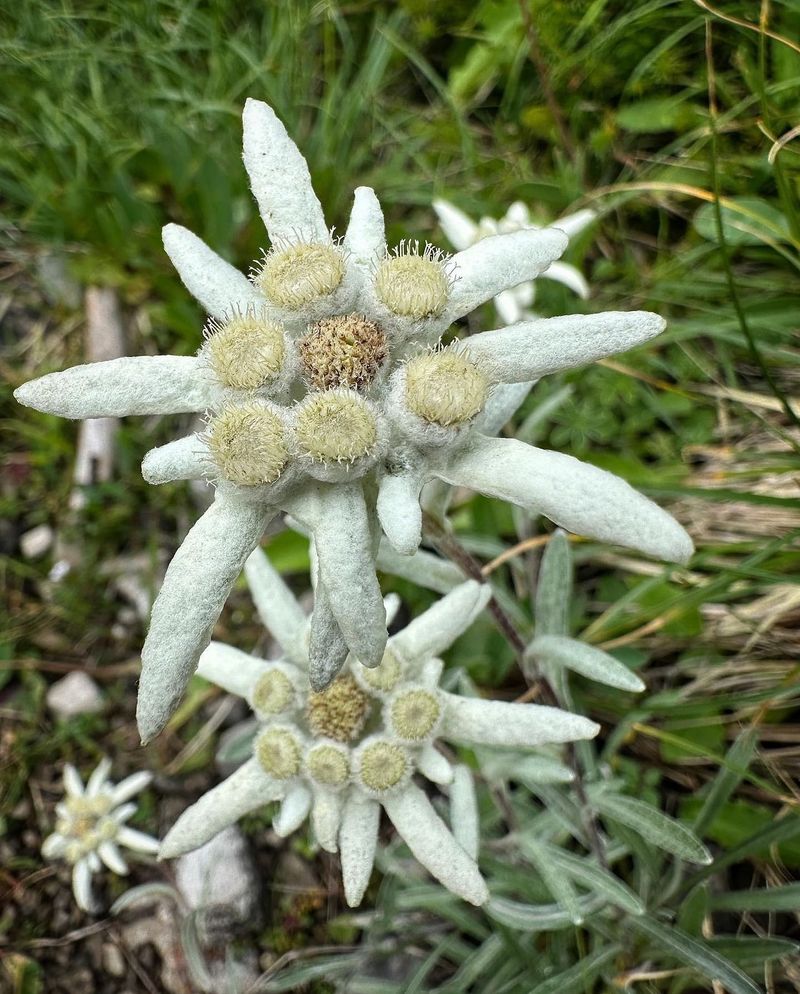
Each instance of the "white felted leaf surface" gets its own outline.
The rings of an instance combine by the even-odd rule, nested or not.
[[[571,239],[583,230],[598,217],[597,212],[591,209],[583,209],[564,216],[553,222],[553,227],[556,227],[565,232]]]
[[[108,757],[104,756],[89,777],[86,786],[85,793],[87,797],[92,797],[96,796],[105,788],[108,775],[111,769],[111,761]]]
[[[588,299],[590,292],[589,285],[580,271],[573,265],[557,261],[552,264],[542,277],[552,280],[566,286],[583,299]]]
[[[86,912],[92,913],[96,906],[91,889],[91,871],[88,859],[84,857],[73,866],[72,881],[73,892],[77,905]]]
[[[502,291],[539,276],[550,264],[561,256],[568,244],[568,236],[554,227],[536,230],[524,230],[485,238],[453,256],[457,278],[449,299],[446,313],[450,322],[462,317]]]
[[[311,810],[311,822],[314,835],[321,848],[327,852],[336,853],[338,849],[338,836],[342,813],[343,799],[341,793],[318,789],[314,794]]]
[[[243,111],[243,159],[263,222],[272,241],[297,238],[328,242],[329,235],[320,203],[314,192],[307,163],[273,110],[263,102],[248,98]]]
[[[344,247],[353,262],[363,269],[369,269],[386,253],[385,228],[384,217],[380,203],[373,189],[366,187],[359,187],[355,189],[354,202],[347,230],[344,237]]]
[[[302,782],[296,781],[289,784],[279,810],[272,822],[272,826],[277,835],[285,837],[297,830],[306,818],[311,808],[312,797],[310,789]]]
[[[528,381],[549,373],[590,363],[600,358],[625,351],[650,339],[664,330],[666,322],[658,314],[642,311],[611,311],[590,315],[571,315],[521,322],[511,327],[482,333],[468,338],[463,346],[467,355],[500,381],[509,383]]]
[[[268,776],[255,758],[250,758],[224,781],[205,794],[181,815],[163,840],[159,853],[160,858],[171,858],[200,847],[224,829],[235,823],[238,819],[264,805],[283,796],[285,786]]]
[[[97,853],[102,861],[111,871],[120,875],[127,875],[128,871],[128,867],[115,843],[111,841],[104,841],[97,847]]]
[[[415,858],[438,880],[449,890],[476,906],[480,906],[489,899],[488,890],[477,866],[456,841],[445,824],[436,813],[424,792],[411,783],[404,789],[384,799],[383,806],[401,838],[405,841]]]
[[[692,555],[694,545],[685,530],[669,514],[614,475],[561,453],[542,450],[513,439],[489,439],[475,433],[466,447],[451,458],[449,464],[435,470],[437,475],[452,485],[468,487],[490,496],[497,497],[543,515],[567,530],[605,542],[622,545],[670,562],[686,563]]]
[[[151,854],[155,854],[159,852],[161,843],[158,839],[139,831],[123,825],[118,831],[116,838],[119,844],[136,851]]]
[[[197,669],[198,674],[226,691],[242,698],[247,698],[258,680],[270,668],[269,664],[233,647],[213,640],[201,654]]]
[[[190,530],[169,566],[160,592],[153,606],[149,631],[142,652],[142,664],[137,709],[137,723],[144,743],[160,732],[177,706],[202,652],[210,642],[212,631],[232,587],[275,510],[218,492],[215,502]]]
[[[141,469],[143,478],[150,484],[157,485],[180,480],[202,479],[215,470],[206,446],[197,434],[191,434],[150,450],[143,459]]]
[[[642,692],[646,686],[639,677],[611,655],[592,646],[574,639],[553,635],[542,635],[535,638],[529,646],[528,652],[536,659],[572,670],[588,678],[619,689],[635,692]]]
[[[249,306],[255,307],[259,313],[266,309],[268,302],[246,276],[216,253],[197,236],[182,226],[171,223],[162,228],[162,236],[164,247],[186,288],[212,317],[222,320],[236,311],[245,312]]]
[[[509,290],[505,290],[495,296],[493,300],[495,308],[502,322],[506,325],[511,325],[521,320],[524,316],[524,308],[517,292],[518,288]]]
[[[505,426],[527,397],[536,381],[524,381],[517,383],[499,383],[493,387],[483,411],[478,416],[475,421],[475,427],[482,433],[488,435],[496,435]]]
[[[299,664],[305,664],[306,658],[302,643],[307,621],[305,613],[294,595],[261,548],[256,548],[245,562],[245,575],[259,618],[277,641],[288,659]]]
[[[447,593],[464,580],[464,574],[452,563],[424,550],[419,550],[411,556],[405,556],[395,551],[384,537],[381,540],[376,561],[377,567],[382,571],[418,584],[439,593]]]
[[[418,473],[388,474],[382,476],[379,486],[377,502],[377,514],[386,537],[395,550],[400,554],[410,556],[418,549],[421,540],[422,518],[419,496],[423,483]]]
[[[318,485],[293,498],[289,510],[312,530],[318,563],[319,579],[326,592],[332,613],[350,650],[356,658],[366,666],[377,666],[382,659],[387,639],[383,600],[375,572],[372,537],[369,517],[360,481],[350,484]],[[311,651],[311,664],[316,659]]]
[[[207,376],[201,360],[196,357],[174,356],[141,356],[121,358],[76,366],[60,372],[54,372],[21,385],[14,393],[15,398],[22,404],[43,412],[73,419],[195,412],[204,411],[220,392]]]
[[[471,770],[463,764],[455,766],[452,784],[450,788],[450,822],[455,839],[471,859],[477,859],[479,848],[479,822],[477,802],[474,782]]]
[[[345,662],[349,653],[349,647],[333,614],[327,593],[323,585],[317,583],[315,588],[314,607],[310,623],[308,651],[308,677],[312,690],[319,692],[327,688],[339,673]]]
[[[416,761],[417,769],[431,782],[441,785],[447,785],[451,783],[454,775],[452,766],[445,756],[431,744],[426,744],[420,751]]]
[[[377,844],[380,815],[380,806],[378,802],[352,790],[346,798],[342,814],[342,822],[339,834],[339,846],[343,881],[346,900],[349,907],[357,907],[361,902],[372,872]]]
[[[454,205],[444,199],[437,199],[433,201],[432,206],[439,220],[440,226],[448,240],[456,250],[462,250],[468,248],[474,241],[478,233],[478,227],[470,217]]]
[[[491,588],[474,580],[468,580],[437,601],[428,609],[412,621],[391,639],[391,648],[408,661],[420,660],[437,655],[449,647],[472,623],[491,597]]]
[[[553,707],[523,703],[512,703],[474,698],[467,698],[442,692],[441,696],[444,706],[441,737],[467,743],[527,747],[551,743],[560,743],[593,738],[601,727],[587,718]]]

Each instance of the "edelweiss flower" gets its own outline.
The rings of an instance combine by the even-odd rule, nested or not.
[[[477,223],[456,206],[443,199],[436,199],[432,205],[439,219],[441,227],[451,244],[458,250],[463,250],[489,236],[521,230],[538,230],[539,226],[532,223],[529,209],[522,201],[512,203],[503,218],[498,220],[483,216]],[[526,281],[495,296],[493,302],[501,319],[508,324],[513,324],[525,318],[530,319],[536,316],[530,309],[535,299],[535,285],[533,281]],[[575,266],[562,262],[554,262],[541,276],[564,285],[585,300],[589,295],[589,286],[582,274]],[[584,209],[557,219],[552,226],[561,230],[571,239],[589,225],[598,216],[592,209]]]
[[[489,237],[452,257],[408,241],[387,252],[381,208],[372,189],[357,188],[349,225],[342,241],[333,239],[311,185],[307,164],[269,106],[249,99],[244,109],[244,161],[272,246],[248,279],[183,227],[167,225],[163,244],[186,285],[212,317],[198,356],[135,357],[80,366],[30,382],[16,390],[17,399],[38,409],[74,418],[209,411],[207,430],[153,450],[144,458],[143,473],[151,483],[206,477],[217,484],[215,503],[192,528],[167,571],[143,650],[137,717],[144,742],[157,735],[175,709],[242,565],[274,515],[286,510],[314,537],[316,601],[311,633],[309,677],[318,691],[332,679],[350,651],[366,666],[378,666],[387,647],[384,608],[373,562],[382,527],[394,548],[409,556],[421,542],[420,490],[430,478],[467,486],[544,514],[567,529],[671,560],[687,560],[692,548],[688,536],[673,519],[618,478],[567,456],[483,435],[481,417],[490,413],[492,392],[635,346],[663,330],[662,318],[645,312],[614,312],[530,322],[474,336],[461,345],[437,346],[450,324],[500,292],[541,274],[565,249],[568,237],[558,229],[525,230]]]
[[[157,853],[159,848],[158,840],[125,824],[138,808],[130,799],[150,783],[152,776],[149,772],[134,773],[115,786],[107,777],[112,763],[105,757],[90,776],[85,787],[75,767],[65,763],[63,777],[66,799],[56,805],[57,820],[55,831],[44,840],[41,852],[46,859],[64,859],[72,865],[73,892],[78,906],[89,913],[97,909],[91,891],[91,875],[101,869],[101,861],[116,874],[127,875],[128,868],[120,852],[120,846],[144,853]]]
[[[323,692],[309,691],[304,648],[307,624],[302,609],[259,549],[248,559],[247,574],[259,613],[284,648],[285,659],[266,661],[213,641],[200,658],[199,673],[222,688],[247,700],[260,722],[250,759],[181,815],[162,843],[160,856],[170,858],[200,846],[241,817],[274,800],[282,802],[272,826],[283,837],[296,830],[309,814],[318,845],[330,852],[340,852],[346,900],[351,907],[359,904],[370,878],[377,844],[381,806],[418,861],[448,889],[478,906],[489,898],[476,862],[479,839],[473,780],[467,766],[454,766],[435,748],[435,739],[523,748],[593,737],[600,727],[586,718],[551,707],[461,697],[439,689],[443,663],[438,657],[472,622],[489,600],[490,588],[471,580],[461,584],[390,639],[380,665],[371,669],[350,658],[344,672]],[[416,772],[450,792],[450,830],[439,816],[424,791],[412,781]]]

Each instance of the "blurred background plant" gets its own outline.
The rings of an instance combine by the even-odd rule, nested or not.
[[[299,840],[279,846],[256,816],[244,823],[266,886],[264,921],[239,930],[238,941],[258,954],[262,990],[430,991],[711,990],[799,990],[800,977],[786,941],[798,935],[800,820],[797,815],[799,590],[797,271],[800,267],[799,144],[793,137],[800,84],[800,11],[792,0],[656,0],[634,5],[615,0],[501,0],[385,3],[65,0],[15,5],[6,0],[0,22],[3,140],[0,146],[0,234],[4,451],[0,495],[0,548],[6,599],[0,683],[2,982],[17,992],[192,990],[179,942],[159,945],[138,921],[88,923],[70,904],[68,881],[42,862],[38,848],[51,826],[63,761],[88,771],[104,752],[114,758],[116,777],[141,768],[157,770],[156,790],[145,792],[136,827],[161,835],[182,808],[214,782],[214,746],[241,715],[200,679],[166,734],[141,753],[133,726],[134,687],[145,616],[165,560],[193,519],[192,495],[182,485],[151,489],[138,476],[140,457],[185,426],[133,420],[117,432],[111,477],[82,487],[80,506],[69,506],[76,427],[14,406],[9,389],[34,374],[84,359],[84,289],[112,289],[119,300],[129,353],[196,350],[203,322],[160,249],[161,224],[183,222],[243,268],[264,242],[239,161],[241,104],[248,94],[272,102],[308,157],[317,191],[341,229],[356,184],[375,185],[387,210],[390,241],[413,229],[444,246],[430,203],[443,196],[472,216],[500,216],[517,199],[547,218],[589,206],[602,216],[568,251],[593,288],[585,304],[551,280],[536,287],[539,313],[643,306],[668,316],[670,328],[651,348],[549,379],[533,392],[507,431],[609,467],[671,508],[695,537],[699,555],[681,572],[577,542],[570,630],[640,673],[649,690],[638,696],[605,689],[578,675],[567,685],[576,708],[604,723],[599,755],[579,755],[587,797],[523,776],[489,773],[479,796],[487,838],[482,863],[503,910],[486,915],[409,876],[402,849],[390,845],[365,911],[345,915],[329,859]],[[532,636],[538,559],[547,539],[537,524],[489,499],[458,494],[449,516],[459,547],[474,557],[525,640]],[[532,698],[514,650],[486,618],[448,654],[453,677],[503,699]],[[595,791],[609,777],[621,796],[646,802],[703,838],[715,862],[699,868],[665,858]],[[610,869],[630,906],[570,918],[568,886],[593,893],[600,878],[585,846],[585,813],[596,811]],[[216,636],[245,649],[268,649],[243,591],[231,600]],[[302,591],[308,562],[304,540],[285,531],[268,539],[271,560]],[[93,680],[92,707],[65,709],[58,683],[79,673]],[[407,619],[435,596],[412,580],[385,574],[384,587],[403,594]],[[573,861],[560,866],[561,894],[545,871],[553,845],[569,841]],[[131,875],[137,885],[163,882],[167,869],[142,864]],[[492,326],[488,306],[475,328]]]

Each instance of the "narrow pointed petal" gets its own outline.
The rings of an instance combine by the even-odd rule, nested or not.
[[[42,856],[46,859],[56,859],[64,855],[68,845],[67,839],[59,833],[53,833],[43,840],[41,850]]]
[[[205,794],[194,804],[184,811],[163,840],[159,853],[160,858],[171,858],[200,847],[224,829],[252,811],[284,795],[284,785],[272,779],[264,772],[257,759],[251,758],[220,784]]]
[[[609,311],[591,315],[572,315],[521,322],[511,327],[472,336],[463,343],[466,354],[500,382],[513,383],[532,380],[552,372],[585,365],[604,357],[628,350],[660,334],[665,329],[665,321],[658,314],[642,311]]]
[[[138,806],[132,802],[122,803],[122,804],[110,812],[110,817],[119,824],[122,824],[135,814]]]
[[[443,660],[439,658],[433,657],[424,660],[416,675],[418,682],[431,691],[437,691],[440,685],[444,666]]]
[[[355,264],[364,269],[368,269],[386,253],[385,225],[384,217],[380,203],[374,191],[368,187],[358,187],[355,191],[354,202],[348,227],[344,239],[344,247]]]
[[[508,501],[545,516],[567,530],[601,541],[624,546],[670,562],[686,563],[692,555],[693,545],[689,535],[669,514],[614,475],[565,454],[543,450],[513,439],[489,439],[475,433],[469,447],[455,454],[447,467],[436,470],[437,475],[452,485],[469,487],[482,493]]]
[[[553,222],[553,226],[558,228],[566,233],[571,240],[574,237],[599,217],[597,212],[592,209],[582,209],[564,216]]]
[[[99,845],[97,851],[100,858],[107,867],[113,872],[123,876],[128,874],[128,867],[115,843],[111,841],[105,841]]]
[[[124,826],[118,830],[116,838],[118,844],[135,851],[150,854],[158,854],[161,844],[159,840],[143,832]]]
[[[186,288],[212,317],[222,320],[237,311],[245,312],[248,307],[254,307],[261,313],[267,306],[267,301],[245,275],[217,254],[197,236],[187,229],[177,224],[168,224],[161,230],[164,247]]]
[[[545,634],[536,637],[530,645],[527,651],[533,658],[572,670],[588,678],[615,688],[632,692],[640,692],[646,689],[642,680],[622,663],[607,653],[595,647],[571,638]]]
[[[484,409],[475,421],[476,426],[481,433],[488,435],[497,435],[510,420],[530,393],[535,381],[524,381],[517,383],[500,383],[495,385],[490,394]]]
[[[493,300],[495,308],[502,322],[506,325],[512,325],[521,320],[524,316],[524,310],[521,302],[514,289],[510,290],[505,290],[495,296]],[[558,263],[552,263],[551,268]]]
[[[455,839],[471,859],[477,859],[479,848],[479,817],[473,777],[471,770],[462,763],[455,767],[453,780],[450,790],[450,821]]]
[[[590,287],[582,273],[573,265],[559,261],[552,263],[542,278],[548,279],[559,283],[570,289],[583,299],[588,299],[590,292]]]
[[[242,698],[247,698],[258,680],[270,667],[266,662],[233,647],[213,640],[201,655],[197,669],[198,674],[226,691]]]
[[[551,263],[562,255],[568,244],[567,236],[554,227],[536,230],[525,230],[484,238],[469,248],[456,254],[452,260],[456,268],[457,278],[451,294],[446,313],[450,322],[463,316],[501,292],[541,275]]]
[[[314,192],[307,163],[280,120],[266,103],[248,97],[243,112],[243,159],[250,179],[252,191],[271,241],[301,237],[312,240],[328,240],[329,236],[320,203]]]
[[[464,743],[528,747],[549,743],[560,743],[593,738],[601,727],[587,718],[553,707],[523,703],[512,703],[476,698],[468,698],[442,692],[444,710],[441,737]]]
[[[255,548],[245,564],[245,575],[259,617],[279,644],[288,658],[294,662],[303,663],[307,660],[303,644],[303,638],[308,619],[297,599],[261,548]]]
[[[150,484],[157,485],[180,480],[192,480],[201,479],[214,474],[214,465],[206,446],[197,433],[193,433],[152,449],[145,456],[141,465],[142,477]]]
[[[384,597],[384,607],[386,615],[386,619],[387,627],[391,625],[396,617],[402,602],[398,594],[393,592],[388,594]]]
[[[285,795],[279,810],[273,821],[272,826],[277,835],[281,837],[286,837],[298,829],[308,815],[311,807],[312,797],[311,791],[302,783],[297,781],[292,783],[287,787]]]
[[[112,807],[115,808],[127,801],[149,785],[152,780],[153,774],[147,771],[140,771],[129,776],[113,787],[111,793]]]
[[[343,799],[341,794],[325,790],[318,790],[314,796],[311,812],[312,829],[318,843],[323,850],[332,853],[336,853],[338,849],[338,835],[341,821],[343,805]]]
[[[421,542],[422,516],[420,504],[420,492],[424,482],[418,473],[405,473],[391,474],[387,473],[381,478],[377,501],[377,514],[384,533],[394,549],[400,554],[409,556],[416,552]]]
[[[76,903],[80,908],[88,913],[93,913],[96,909],[96,904],[92,894],[91,885],[91,870],[88,858],[82,858],[74,865],[72,875],[72,885]]]
[[[204,411],[218,394],[217,389],[207,376],[201,360],[196,357],[176,356],[142,356],[120,358],[76,366],[66,370],[48,374],[24,384],[15,391],[14,396],[19,402],[42,412],[73,419],[195,412]]]
[[[308,490],[292,500],[289,510],[312,530],[318,563],[319,581],[327,596],[332,614],[348,647],[355,657],[366,666],[378,666],[383,656],[387,639],[385,612],[382,596],[376,575],[370,519],[360,482],[350,484],[335,484]],[[314,651],[310,651],[310,661],[312,668],[319,661]]]
[[[457,587],[412,621],[390,640],[392,649],[408,661],[423,660],[437,655],[449,647],[472,623],[491,597],[491,588],[474,580],[468,580]]]
[[[149,741],[161,731],[178,704],[204,650],[210,642],[213,629],[232,587],[249,555],[258,542],[275,510],[218,492],[217,499],[188,533],[169,566],[160,592],[153,606],[150,627],[142,652],[142,663],[137,710],[137,719],[143,742]]]
[[[409,581],[442,594],[447,593],[464,580],[464,574],[452,563],[424,550],[418,550],[413,556],[404,556],[395,551],[385,537],[381,540],[376,561],[377,567],[382,571]]]
[[[428,744],[422,748],[416,762],[417,767],[424,777],[432,782],[441,785],[447,785],[452,783],[454,774],[453,767],[444,755],[432,745]]]
[[[361,902],[372,872],[377,844],[380,815],[380,806],[378,802],[353,790],[345,801],[339,838],[340,854],[345,897],[349,907],[357,907]]]
[[[468,215],[451,203],[443,199],[434,199],[432,206],[439,220],[440,226],[448,240],[456,250],[463,250],[472,245],[478,235],[478,228],[476,224]]]
[[[111,767],[111,760],[107,757],[103,757],[88,779],[85,792],[87,797],[93,797],[100,793],[106,783]]]
[[[84,793],[84,787],[83,782],[75,767],[72,764],[66,763],[63,770],[63,783],[66,794],[71,797],[81,797]]]
[[[322,585],[318,583],[315,590],[315,602],[310,624],[308,652],[309,658],[308,676],[311,689],[316,692],[324,691],[333,681],[341,670],[349,653],[349,648],[333,613],[327,593]]]
[[[449,890],[476,906],[484,904],[489,898],[488,890],[476,864],[461,847],[436,813],[424,792],[412,784],[403,790],[386,798],[383,805],[391,821],[418,861]]]

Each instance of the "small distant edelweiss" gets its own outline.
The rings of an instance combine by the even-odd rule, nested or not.
[[[529,208],[521,201],[513,202],[500,220],[484,216],[476,223],[465,213],[447,200],[437,198],[432,205],[439,219],[442,230],[455,249],[464,250],[486,237],[526,229],[537,230],[541,227],[532,222]],[[524,319],[532,319],[537,316],[530,310],[535,298],[535,282],[525,281],[517,286],[503,291],[494,297],[493,303],[501,320],[510,325]],[[573,265],[558,261],[551,264],[541,277],[564,285],[584,299],[589,297],[589,286],[581,272]],[[597,213],[590,209],[583,209],[557,219],[552,225],[565,233],[569,239],[578,234],[596,219]]]
[[[142,465],[145,478],[153,483],[204,477],[216,484],[216,501],[190,531],[172,561],[153,609],[143,653],[137,717],[144,743],[161,731],[179,701],[236,578],[271,518],[285,510],[314,538],[316,600],[311,636],[309,677],[316,690],[324,689],[351,651],[367,667],[381,663],[387,640],[383,603],[374,565],[381,528],[396,550],[410,556],[418,547],[421,533],[420,490],[429,479],[472,488],[545,515],[569,530],[669,560],[686,561],[692,541],[672,518],[617,477],[567,456],[482,432],[495,388],[500,393],[550,372],[587,363],[644,342],[664,329],[663,319],[648,312],[612,312],[525,322],[442,348],[439,339],[452,323],[501,292],[543,273],[567,246],[567,236],[557,229],[524,230],[488,237],[452,257],[410,241],[387,251],[381,207],[371,188],[357,188],[349,225],[341,242],[333,238],[312,187],[307,164],[270,107],[249,99],[244,110],[244,161],[272,246],[248,278],[217,255],[190,231],[171,223],[164,230],[164,244],[184,283],[212,317],[198,356],[129,357],[77,367],[29,382],[15,392],[21,403],[71,418],[208,411],[207,429],[149,452]]]
[[[378,667],[368,669],[350,656],[343,672],[322,692],[309,691],[305,645],[307,622],[298,603],[260,550],[253,552],[245,569],[259,613],[283,647],[284,659],[269,662],[213,641],[200,658],[199,674],[247,701],[260,722],[251,758],[182,814],[162,843],[161,858],[173,857],[202,845],[236,820],[274,800],[281,803],[272,825],[281,837],[297,830],[309,814],[316,841],[328,852],[340,852],[345,895],[349,906],[359,905],[372,873],[382,807],[417,860],[450,891],[479,906],[490,896],[477,865],[479,830],[472,773],[465,765],[453,766],[435,746],[437,738],[472,744],[527,748],[594,737],[600,727],[588,719],[552,707],[461,697],[438,688],[444,663],[437,657],[470,625],[489,600],[489,587],[470,580],[460,585],[390,639]],[[412,781],[416,772],[449,792],[451,829],[440,818],[424,791]]]
[[[105,757],[90,776],[85,787],[76,769],[70,764],[64,765],[63,780],[66,798],[56,805],[57,820],[54,832],[45,839],[42,846],[42,855],[49,860],[63,859],[72,865],[72,881],[75,900],[79,907],[91,914],[98,909],[91,890],[91,876],[100,870],[102,862],[114,873],[127,876],[128,868],[120,852],[120,847],[151,854],[159,852],[159,840],[127,826],[126,821],[137,811],[137,805],[129,800],[151,782],[152,774],[148,772],[134,773],[115,786],[108,778],[112,763]]]

